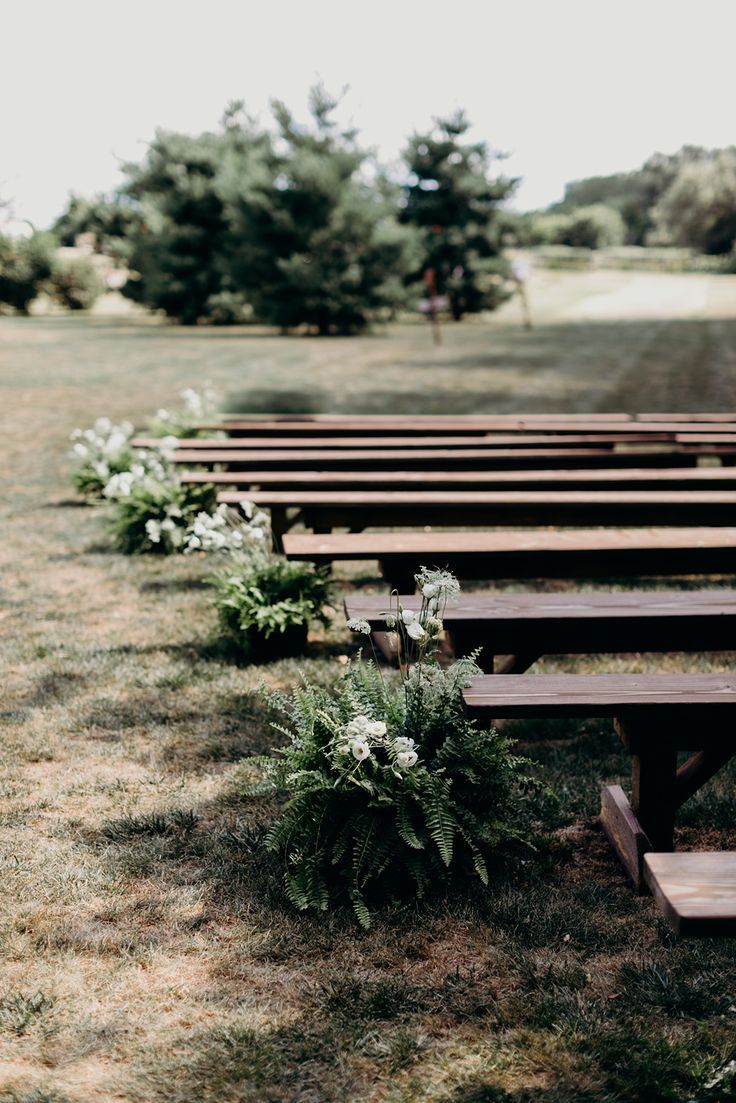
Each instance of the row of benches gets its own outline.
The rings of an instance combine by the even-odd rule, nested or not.
[[[233,504],[245,495],[270,509],[286,556],[322,564],[343,560],[379,560],[385,579],[411,607],[414,574],[422,564],[445,564],[461,578],[609,578],[736,572],[736,477],[728,466],[736,450],[736,415],[704,415],[683,420],[673,415],[649,415],[638,421],[619,414],[564,418],[374,418],[253,419],[220,425],[233,439],[201,442],[178,451],[177,461],[198,466],[227,464],[227,471],[190,471],[185,479],[233,486],[219,497]],[[601,822],[635,887],[649,887],[674,926],[682,934],[731,934],[736,932],[736,855],[672,853],[675,810],[736,753],[728,709],[736,707],[736,680],[721,676],[552,676],[523,674],[543,654],[727,649],[733,645],[736,591],[463,595],[444,615],[448,637],[459,652],[483,644],[484,673],[465,693],[469,710],[498,720],[513,717],[610,716],[632,757],[632,801],[615,785],[603,790]],[[601,529],[328,533],[334,527],[448,525],[628,525]],[[386,598],[352,594],[345,605],[349,616],[365,618],[378,633]],[[287,532],[296,519],[314,528],[314,534]],[[694,466],[704,458],[721,461],[719,467]],[[678,751],[694,752],[678,770]]]

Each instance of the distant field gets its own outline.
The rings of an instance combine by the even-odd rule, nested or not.
[[[0,318],[0,470],[5,488],[0,546],[0,654],[2,658],[0,772],[0,1103],[657,1103],[715,1099],[702,1085],[736,1053],[736,944],[675,944],[649,900],[631,895],[595,821],[601,780],[627,782],[628,762],[607,724],[522,725],[515,729],[560,797],[536,827],[537,849],[519,871],[498,870],[492,891],[384,914],[367,936],[344,913],[317,920],[294,915],[279,893],[279,873],[264,857],[253,828],[259,814],[239,794],[238,760],[275,742],[258,693],[263,683],[287,686],[303,673],[329,683],[351,645],[340,623],[312,641],[306,658],[259,667],[236,667],[217,647],[204,564],[189,560],[127,559],[107,552],[98,510],[75,505],[68,483],[68,435],[100,414],[140,421],[184,387],[208,380],[235,406],[246,410],[253,391],[302,392],[320,409],[373,412],[682,411],[736,410],[736,276],[538,272],[529,291],[537,328],[524,332],[516,301],[492,317],[446,326],[438,349],[421,321],[399,323],[355,339],[305,339],[246,329],[188,330],[130,316]],[[681,846],[736,846],[732,772],[704,790],[681,817]],[[731,670],[734,655],[549,659],[547,670]]]

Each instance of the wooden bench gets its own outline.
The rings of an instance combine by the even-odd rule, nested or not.
[[[736,448],[731,452],[729,446],[683,446],[662,451],[635,446],[619,452],[608,447],[542,449],[522,447],[503,449],[469,447],[448,448],[322,449],[318,447],[253,449],[234,449],[221,446],[215,449],[179,448],[172,454],[173,463],[206,467],[222,464],[233,470],[300,469],[317,470],[442,470],[553,469],[657,467],[694,467],[703,458],[736,459]]]
[[[402,593],[414,590],[414,575],[423,565],[447,567],[461,579],[602,578],[715,574],[736,574],[736,528],[672,528],[661,528],[540,531],[366,533],[321,535],[289,533],[283,538],[285,556],[327,565],[337,561],[378,560],[387,584]]]
[[[491,528],[504,525],[523,526],[615,526],[689,525],[728,526],[736,523],[736,490],[687,491],[683,490],[523,490],[428,491],[424,490],[269,490],[251,491],[248,499],[261,508],[270,509],[274,536],[278,541],[294,523],[300,522],[317,532],[326,533],[336,528],[346,528],[353,532],[375,527],[399,527],[448,526]],[[234,495],[226,492],[218,497],[221,502],[232,503]]]
[[[733,937],[736,924],[736,852],[719,852],[645,853],[643,863],[644,880],[662,911],[676,932],[682,936]]]
[[[442,619],[455,655],[482,648],[478,662],[484,671],[505,674],[522,673],[543,655],[636,652],[701,652],[736,649],[736,590],[699,590],[695,591],[520,593],[464,593],[448,604]],[[374,633],[386,633],[383,613],[387,610],[388,596],[350,592],[344,600],[347,617],[367,620]],[[404,608],[420,609],[422,597],[408,593],[399,599]],[[506,656],[499,666],[497,656]]]
[[[690,489],[711,490],[736,488],[736,470],[731,467],[633,468],[516,470],[456,471],[332,471],[286,470],[216,471],[188,470],[181,473],[181,481],[186,484],[212,483],[219,486],[278,490],[294,489],[333,490],[346,489],[428,490],[517,489],[579,490],[592,489],[631,490],[640,489]],[[223,493],[222,500],[235,505],[244,497],[243,490]]]
[[[658,886],[654,897],[672,904],[674,866],[654,857],[645,868],[644,858],[648,851],[667,852],[673,850],[675,811],[736,754],[736,677],[717,674],[671,675],[486,675],[475,678],[463,695],[470,715],[508,719],[525,718],[612,717],[617,734],[632,757],[632,798],[630,804],[619,786],[604,787],[601,814],[602,824],[622,864],[637,889],[642,890],[646,880]],[[690,887],[713,875],[713,860],[690,854],[687,869],[680,863],[680,873],[686,873]],[[726,926],[718,933],[736,934],[736,896],[732,892],[728,908],[719,903],[718,921]],[[710,906],[688,916],[689,933],[694,933],[702,922],[702,933],[709,934],[708,919],[714,917],[711,897]],[[695,752],[678,768],[679,751]]]

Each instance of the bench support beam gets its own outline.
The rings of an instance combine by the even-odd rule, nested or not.
[[[603,828],[613,849],[637,892],[645,891],[643,876],[643,855],[652,849],[652,845],[637,818],[622,788],[617,785],[603,787],[600,817]]]

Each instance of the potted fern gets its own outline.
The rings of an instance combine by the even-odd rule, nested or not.
[[[298,909],[321,911],[343,898],[349,901],[361,926],[370,926],[372,904],[405,898],[408,891],[419,897],[460,875],[471,874],[488,885],[495,856],[502,844],[523,837],[514,797],[531,783],[526,774],[527,761],[515,755],[508,739],[494,730],[482,731],[465,714],[461,693],[478,670],[473,658],[464,658],[444,670],[435,659],[445,602],[459,590],[456,579],[445,571],[423,571],[416,577],[424,596],[420,612],[401,609],[396,598],[386,616],[387,627],[398,632],[401,660],[399,676],[383,671],[375,660],[354,660],[333,691],[307,683],[277,701],[286,719],[277,728],[287,740],[275,755],[252,762],[260,777],[250,792],[276,794],[283,802],[282,811],[268,837],[268,846],[283,855],[286,896]],[[352,621],[349,626],[358,633],[370,633],[368,622]]]

